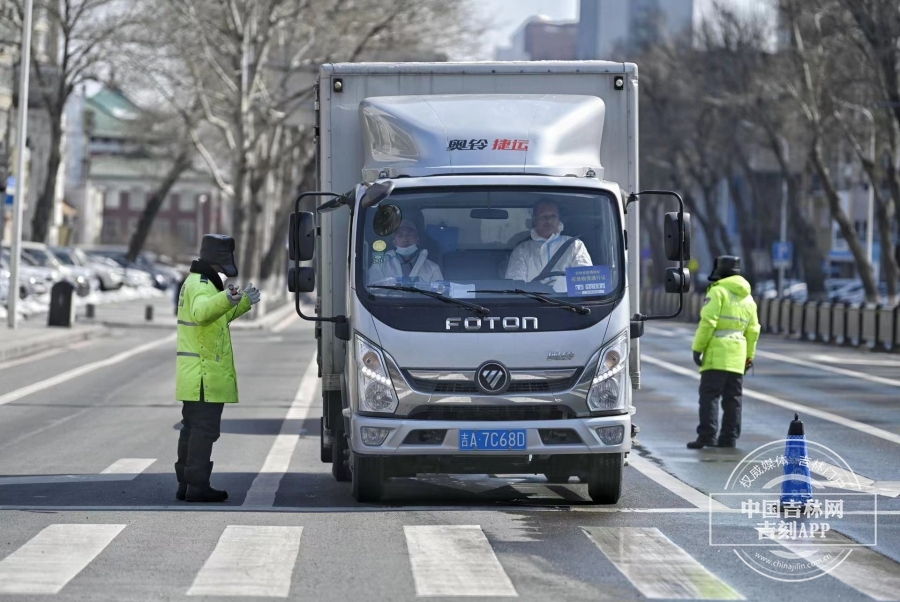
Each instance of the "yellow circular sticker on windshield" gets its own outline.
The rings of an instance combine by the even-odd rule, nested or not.
[[[381,240],[376,240],[373,244],[373,249],[377,252],[382,252],[386,249],[386,245],[385,241]]]

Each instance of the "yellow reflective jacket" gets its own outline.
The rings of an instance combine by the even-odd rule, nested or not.
[[[219,291],[206,275],[191,273],[185,281],[180,292],[177,319],[176,399],[182,401],[200,401],[202,385],[204,401],[214,403],[238,403],[238,391],[229,326],[230,322],[250,310],[251,304],[246,294],[237,306],[231,305],[224,291]]]
[[[708,289],[700,320],[694,339],[692,349],[703,354],[701,372],[708,370],[718,370],[744,374],[745,370],[746,360],[754,358],[760,331],[756,304],[752,297],[749,283],[741,276],[730,276],[712,284]]]

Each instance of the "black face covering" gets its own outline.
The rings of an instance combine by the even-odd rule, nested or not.
[[[190,272],[200,274],[205,277],[215,286],[218,291],[224,291],[224,284],[220,277],[216,267],[205,261],[201,260],[194,260],[191,265]]]
[[[227,235],[215,234],[205,234],[202,240],[200,255],[200,260],[205,262],[210,265],[216,265],[221,266],[223,273],[230,278],[235,278],[238,274],[238,269],[234,260],[234,255],[235,243],[233,238]]]

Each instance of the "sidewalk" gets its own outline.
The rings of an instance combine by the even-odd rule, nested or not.
[[[79,303],[76,309],[76,320],[71,328],[47,326],[47,312],[39,312],[20,319],[16,330],[9,330],[5,324],[0,325],[0,363],[58,348],[110,334],[112,330],[124,328],[149,328],[175,330],[176,322],[174,301],[171,292],[156,294],[148,298],[94,304],[94,318],[87,318],[87,303]],[[260,330],[270,328],[283,320],[294,311],[292,303],[287,303],[254,320],[245,317],[232,324],[232,330]],[[149,307],[151,319],[147,321]]]

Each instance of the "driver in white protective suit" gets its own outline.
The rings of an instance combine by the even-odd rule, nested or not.
[[[418,247],[419,238],[416,226],[411,220],[403,220],[393,238],[395,249],[387,252],[369,268],[367,276],[367,285],[394,285],[403,277],[417,279],[421,282],[431,282],[444,280],[439,265],[427,259],[428,251]]]
[[[548,199],[542,199],[533,206],[533,225],[530,238],[522,242],[511,252],[505,279],[531,281],[542,273],[549,262],[564,244],[572,238],[561,234],[564,227],[560,220],[558,203]],[[584,244],[579,240],[574,240],[547,272],[565,272],[566,267],[593,266],[592,260]],[[555,292],[563,293],[567,292],[566,279],[563,275],[549,278]]]

